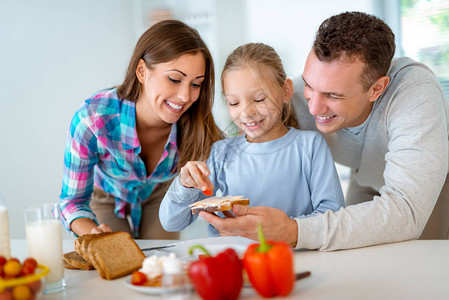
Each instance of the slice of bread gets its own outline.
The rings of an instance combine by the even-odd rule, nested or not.
[[[66,267],[69,268],[70,265],[72,269],[90,270],[94,269],[93,265],[87,261],[75,251],[71,251],[73,252],[66,253],[63,255],[63,259]]]
[[[138,246],[128,233],[124,232],[107,232],[109,233],[91,234],[84,235],[75,240],[75,251],[86,260],[91,263],[103,279],[113,279],[127,275],[140,268],[145,257],[145,256]]]
[[[68,269],[79,270],[79,269],[75,267],[68,263],[64,260],[63,263],[64,268]]]
[[[91,239],[87,247],[87,251],[93,259],[92,264],[102,270],[103,270],[104,274],[100,273],[103,279],[113,279],[127,275],[140,268],[145,257],[145,256],[138,246],[128,233],[124,232],[114,232],[110,234],[101,236],[97,238]]]
[[[211,197],[194,203],[190,205],[192,213],[197,215],[201,211],[212,212],[219,211],[223,211],[230,210],[234,204],[247,205],[249,204],[249,199],[242,196],[225,196],[221,197]]]

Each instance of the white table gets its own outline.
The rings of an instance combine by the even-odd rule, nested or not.
[[[439,241],[428,241],[418,240],[356,249],[331,252],[307,251],[295,251],[295,268],[297,272],[309,270],[313,273],[310,277],[297,281],[295,288],[291,295],[285,299],[402,299],[449,299],[449,240]],[[67,287],[64,292],[42,296],[42,299],[162,299],[160,297],[141,294],[125,286],[125,277],[111,281],[102,279],[96,271],[65,270],[65,275]],[[27,256],[26,240],[12,240],[12,254],[21,259]],[[148,247],[164,245],[170,242],[161,240],[137,240],[140,247]],[[240,299],[260,299],[254,290],[249,288],[243,288]],[[64,240],[64,252],[73,251],[73,240]]]

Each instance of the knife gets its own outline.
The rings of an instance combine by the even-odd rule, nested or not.
[[[306,272],[296,273],[295,276],[295,281],[297,281],[310,276],[311,274],[311,272],[309,271],[304,271]],[[243,287],[246,288],[252,288],[251,282],[244,280]]]
[[[175,244],[167,244],[169,245],[160,246],[145,248],[141,248],[141,251],[147,251],[156,250],[168,248],[174,247],[177,245]]]

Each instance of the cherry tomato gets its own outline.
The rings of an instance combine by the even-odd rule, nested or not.
[[[13,296],[15,300],[26,300],[30,298],[31,294],[31,292],[29,288],[25,285],[18,285],[20,286],[15,286],[12,291]]]
[[[7,261],[7,260],[4,256],[0,256],[0,267],[2,267]]]
[[[20,263],[15,260],[11,259],[7,261],[3,268],[5,275],[5,277],[10,276],[14,277],[15,276],[19,275],[21,270],[21,266]]]
[[[131,278],[131,283],[134,285],[141,285],[145,284],[146,281],[147,283],[147,276],[143,273],[139,271],[136,271],[132,273]]]
[[[23,266],[26,266],[32,268],[34,270],[37,266],[37,261],[33,258],[26,258],[23,263]]]
[[[30,266],[24,265],[22,265],[20,273],[21,276],[25,276],[34,274],[35,270],[36,269]]]
[[[32,282],[27,284],[27,285],[31,290],[34,294],[36,294],[41,290],[42,284],[41,280],[39,280]]]
[[[0,300],[13,300],[13,296],[11,291],[9,289],[5,289],[5,290],[2,291],[4,292],[0,292]]]
[[[212,196],[213,194],[213,192],[209,189],[207,189],[203,191],[203,194],[207,196]]]

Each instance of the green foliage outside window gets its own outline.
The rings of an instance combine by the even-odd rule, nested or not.
[[[401,27],[403,43],[402,45],[405,55],[424,63],[430,67],[435,73],[442,84],[445,90],[447,98],[449,99],[449,0],[400,0],[401,16]]]

